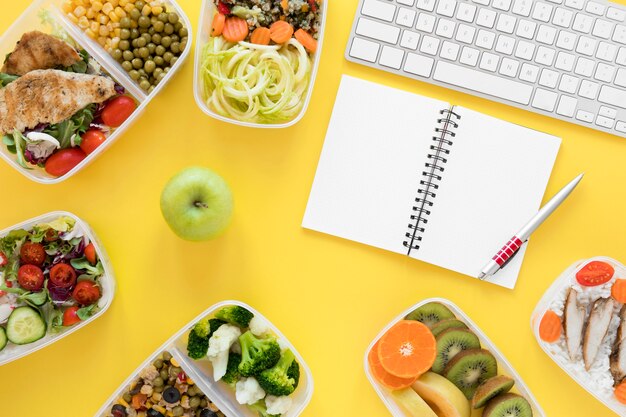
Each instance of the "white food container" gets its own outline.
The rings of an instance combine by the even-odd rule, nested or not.
[[[64,175],[57,177],[49,175],[44,169],[34,166],[32,170],[28,170],[17,164],[16,155],[9,152],[4,144],[0,144],[0,156],[26,177],[36,182],[46,184],[53,184],[61,182],[76,174],[113,144],[141,115],[150,101],[162,90],[184,63],[190,53],[192,41],[191,24],[187,16],[174,0],[163,0],[166,10],[176,12],[189,32],[187,45],[177,61],[168,73],[152,92],[148,96],[99,43],[90,38],[66,16],[61,7],[65,0],[35,0],[24,12],[0,37],[0,56],[4,56],[13,50],[24,33],[35,30],[51,34],[51,27],[41,21],[40,14],[41,10],[48,10],[53,21],[66,31],[73,40],[101,65],[102,69],[115,81],[126,89],[126,94],[131,96],[137,101],[138,107],[129,118],[108,137],[106,141],[70,171]]]
[[[213,19],[215,11],[214,0],[202,0],[201,11],[197,34],[197,39],[195,52],[194,75],[194,94],[196,102],[200,109],[206,114],[216,119],[226,122],[241,126],[261,128],[286,128],[292,126],[302,119],[307,109],[310,102],[319,66],[322,50],[328,5],[328,1],[324,0],[322,4],[320,18],[321,22],[318,40],[318,46],[314,56],[314,60],[308,87],[306,94],[303,98],[305,101],[301,111],[291,120],[286,122],[270,124],[256,123],[241,121],[220,115],[209,108],[203,96],[204,84],[201,71],[202,63],[202,53],[203,49],[211,35]]]
[[[102,262],[104,273],[100,279],[99,283],[102,289],[102,295],[98,303],[99,311],[89,318],[74,325],[68,328],[63,329],[56,333],[47,332],[45,336],[41,339],[32,343],[23,345],[16,345],[9,342],[5,348],[0,352],[0,366],[39,350],[74,332],[87,325],[97,318],[104,314],[109,307],[113,299],[115,291],[115,283],[113,271],[110,260],[101,243],[94,232],[87,223],[72,213],[61,211],[55,211],[28,220],[0,231],[0,236],[3,237],[13,230],[20,229],[28,229],[38,224],[50,222],[61,217],[70,217],[76,221],[75,226],[81,229],[95,248],[98,259]]]
[[[619,403],[612,394],[612,387],[605,392],[600,391],[597,384],[600,379],[590,377],[581,361],[576,366],[569,358],[562,334],[560,341],[552,344],[545,342],[540,338],[539,331],[540,322],[547,310],[554,310],[562,318],[562,311],[556,311],[556,305],[563,305],[568,290],[572,284],[577,284],[575,276],[579,270],[592,261],[601,261],[612,265],[615,270],[613,278],[607,283],[602,286],[588,288],[595,288],[604,287],[604,294],[610,296],[610,288],[616,279],[626,279],[626,267],[614,259],[606,257],[596,257],[576,262],[563,272],[547,290],[537,305],[531,316],[531,327],[539,344],[546,354],[551,358],[573,379],[597,399],[620,416],[626,417],[626,405]],[[615,332],[609,332],[602,345],[609,350],[615,337]],[[608,358],[596,358],[596,362],[603,359],[608,362]],[[562,349],[563,355],[554,354]],[[608,368],[606,372],[610,375]]]
[[[258,414],[247,407],[238,403],[235,398],[235,392],[230,386],[223,382],[214,380],[211,364],[208,359],[196,360],[187,357],[187,341],[189,332],[199,320],[213,317],[215,313],[223,307],[231,305],[237,305],[245,308],[252,312],[255,316],[261,318],[267,322],[271,331],[283,346],[290,349],[294,354],[300,366],[300,380],[296,391],[291,395],[293,402],[289,411],[281,417],[294,417],[299,416],[309,403],[313,392],[313,379],[309,368],[295,348],[277,328],[256,310],[243,302],[230,300],[218,303],[212,306],[195,318],[182,329],[170,338],[145,361],[141,364],[96,413],[95,417],[104,417],[108,415],[111,408],[145,367],[151,364],[163,351],[167,351],[178,361],[179,365],[201,390],[219,409],[226,417],[258,417]]]
[[[511,392],[516,392],[526,398],[532,408],[534,417],[545,417],[544,413],[534,396],[514,369],[494,345],[473,321],[458,307],[449,300],[440,298],[430,298],[422,301],[414,305],[403,312],[393,319],[373,340],[368,347],[365,354],[364,361],[365,371],[368,379],[376,392],[394,417],[407,417],[407,415],[403,410],[393,399],[389,390],[379,383],[373,375],[370,369],[368,361],[368,354],[379,339],[394,325],[399,321],[404,319],[406,315],[423,305],[432,302],[437,302],[442,304],[452,311],[456,315],[457,319],[465,323],[472,332],[478,337],[483,348],[489,350],[497,360],[498,366],[498,375],[507,375],[515,380],[515,385]]]

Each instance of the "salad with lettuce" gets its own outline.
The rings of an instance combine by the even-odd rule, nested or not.
[[[29,229],[15,229],[0,239],[0,351],[10,344],[21,345],[36,342],[50,332],[58,332],[89,318],[99,310],[98,303],[102,296],[100,281],[104,273],[104,269],[93,244],[72,217],[60,217],[51,222],[38,224]]]

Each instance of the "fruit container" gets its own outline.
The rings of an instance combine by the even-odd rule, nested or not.
[[[35,342],[24,345],[16,345],[9,343],[0,353],[0,366],[37,351],[65,337],[87,325],[97,318],[101,316],[107,311],[111,304],[115,293],[115,281],[111,262],[102,244],[95,233],[88,224],[77,216],[71,213],[63,211],[55,211],[33,218],[0,231],[0,236],[3,237],[13,230],[20,229],[28,229],[38,224],[50,222],[60,217],[69,217],[75,220],[75,227],[79,227],[94,245],[98,259],[102,262],[104,273],[100,279],[100,284],[102,288],[102,295],[98,303],[99,311],[87,319],[80,322],[68,328],[64,328],[57,333],[47,332],[43,338]]]
[[[591,368],[587,371],[582,357],[577,360],[571,361],[568,351],[564,331],[556,342],[551,343],[544,341],[540,335],[540,325],[547,311],[552,310],[563,320],[567,296],[570,288],[575,289],[578,293],[577,301],[585,310],[585,322],[588,322],[590,306],[596,299],[603,298],[612,299],[612,287],[617,279],[626,279],[626,267],[614,259],[607,257],[595,257],[576,262],[564,271],[547,290],[537,305],[531,316],[531,327],[539,344],[546,354],[553,360],[573,379],[597,399],[618,415],[626,417],[626,405],[619,402],[613,394],[614,380],[609,369],[610,365],[609,355],[612,351],[620,321],[619,310],[622,304],[616,301],[608,333],[601,343],[601,348]],[[604,284],[588,287],[581,285],[577,280],[577,276],[590,262],[600,262],[608,264],[614,269],[613,276]]]
[[[212,26],[214,13],[216,8],[213,0],[202,0],[201,12],[198,26],[194,68],[194,96],[197,104],[203,112],[213,118],[240,126],[260,128],[286,128],[292,126],[302,119],[309,105],[311,99],[321,57],[327,13],[328,1],[323,1],[321,12],[321,23],[318,41],[318,46],[315,54],[308,87],[306,94],[303,98],[305,102],[299,113],[291,120],[281,123],[270,124],[246,122],[223,116],[210,109],[203,97],[204,84],[201,73],[202,61],[202,52],[209,39],[212,32]]]
[[[519,375],[503,355],[481,330],[462,310],[449,300],[441,298],[430,298],[422,301],[407,309],[393,319],[374,339],[369,345],[365,354],[364,361],[365,373],[372,386],[391,414],[395,417],[411,417],[408,413],[404,411],[391,395],[391,391],[381,384],[374,376],[370,367],[368,359],[368,354],[374,346],[388,330],[400,321],[404,319],[407,315],[423,305],[433,302],[442,304],[450,310],[455,315],[457,319],[463,322],[471,332],[477,336],[483,349],[489,350],[497,360],[498,370],[498,375],[504,375],[508,376],[514,380],[515,384],[511,392],[516,393],[526,398],[532,408],[533,416],[538,417],[545,417],[544,412],[529,389],[525,384]],[[481,411],[474,409],[471,415],[480,415]]]
[[[313,379],[310,370],[297,350],[273,324],[257,311],[250,306],[240,301],[229,300],[220,302],[210,307],[195,318],[158,348],[148,359],[141,364],[96,413],[97,417],[109,417],[111,408],[140,373],[144,369],[149,365],[164,351],[169,352],[186,374],[196,385],[217,407],[226,417],[258,417],[257,413],[251,410],[245,405],[241,405],[236,401],[234,390],[224,382],[220,381],[216,382],[213,378],[211,365],[208,359],[194,360],[187,356],[187,340],[190,331],[199,320],[213,316],[217,311],[226,306],[236,305],[246,308],[256,316],[265,320],[282,347],[291,349],[300,365],[301,376],[299,386],[292,395],[293,403],[289,411],[281,417],[294,417],[299,416],[309,403],[313,393]]]
[[[0,56],[4,56],[13,50],[24,33],[35,30],[50,34],[53,32],[53,26],[63,31],[81,48],[86,50],[94,60],[99,63],[103,71],[107,74],[118,84],[125,88],[126,94],[132,97],[137,103],[137,108],[129,118],[120,126],[116,128],[103,144],[98,147],[70,171],[60,177],[55,177],[47,173],[43,168],[35,167],[30,171],[19,165],[14,154],[8,151],[4,144],[0,144],[0,157],[29,179],[42,184],[52,184],[59,183],[69,178],[83,169],[113,144],[141,115],[150,101],[155,98],[181,67],[191,51],[192,36],[190,31],[185,49],[169,72],[150,94],[141,89],[116,60],[97,42],[88,36],[75,24],[68,18],[61,8],[65,0],[35,0],[0,37]],[[182,20],[185,28],[191,29],[191,23],[181,7],[173,0],[167,0],[162,2],[168,11],[176,12]],[[44,19],[42,13],[48,13]]]

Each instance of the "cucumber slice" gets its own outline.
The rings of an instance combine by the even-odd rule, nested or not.
[[[0,327],[0,351],[4,349],[4,348],[7,344],[8,338],[7,340],[6,332],[4,328]]]
[[[31,307],[23,306],[15,309],[11,314],[8,320],[6,331],[6,335],[12,343],[20,345],[34,342],[45,336],[46,332],[46,324],[39,311]]]

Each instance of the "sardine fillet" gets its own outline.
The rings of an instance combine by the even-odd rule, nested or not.
[[[4,64],[2,72],[14,75],[24,75],[31,71],[42,69],[52,69],[60,66],[65,67],[71,66],[81,60],[80,55],[72,46],[57,38],[38,31],[32,31],[24,34],[14,50]]]
[[[577,298],[578,293],[574,289],[570,289],[567,298],[565,306],[564,325],[566,340],[569,356],[572,361],[576,361],[580,358],[579,353],[580,347],[582,343],[583,331],[585,321],[586,311],[583,306],[578,305]]]
[[[583,349],[583,356],[586,370],[591,369],[603,341],[607,334],[610,323],[613,316],[613,311],[615,305],[613,299],[608,298],[606,299],[599,299],[595,301],[592,307],[584,338]]]
[[[617,385],[623,381],[626,376],[626,305],[621,308],[619,315],[621,321],[618,331],[617,337],[614,344],[610,359],[610,368],[614,381],[615,385]]]

